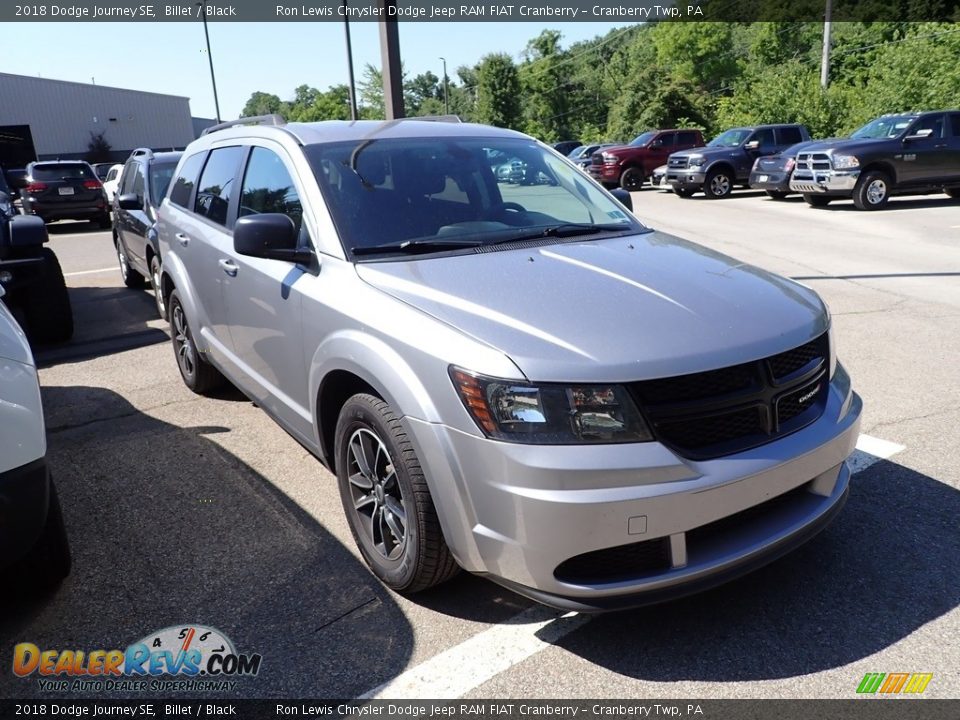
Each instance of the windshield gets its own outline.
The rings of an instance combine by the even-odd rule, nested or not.
[[[628,145],[637,147],[644,146],[650,142],[655,136],[656,132],[652,131],[648,131],[638,136],[632,140]]]
[[[708,143],[706,147],[737,147],[747,138],[751,131],[748,129],[733,129],[725,132],[715,138]]]
[[[606,193],[584,177],[580,171],[531,140],[507,138],[420,138],[368,140],[308,146],[306,151],[346,250],[352,254],[373,254],[354,251],[390,245],[416,246],[421,253],[432,244],[447,251],[452,246],[472,247],[538,237],[611,232],[638,232],[645,229]]]
[[[158,205],[165,195],[177,165],[177,159],[171,162],[165,163],[154,162],[150,167],[150,180],[151,196]]]
[[[896,117],[884,117],[873,120],[854,132],[850,137],[854,139],[872,139],[895,138],[903,133],[915,118],[911,116],[898,116]]]

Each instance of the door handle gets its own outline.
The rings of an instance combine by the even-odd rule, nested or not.
[[[221,268],[228,275],[232,277],[236,276],[239,268],[235,263],[228,259],[221,259],[217,262]]]
[[[189,242],[188,236],[183,233],[175,233],[175,237],[181,246],[186,247]]]

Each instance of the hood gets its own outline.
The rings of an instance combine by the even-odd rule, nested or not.
[[[369,284],[506,354],[530,380],[587,382],[636,380],[697,372],[761,358],[798,346],[823,332],[828,325],[824,307],[816,293],[806,287],[686,241],[658,232],[602,240],[560,243],[528,249],[488,252],[396,262],[361,263],[356,266],[359,276]]]
[[[866,139],[836,138],[815,142],[804,148],[802,152],[825,152],[833,150],[853,151],[854,152],[860,149],[873,148],[879,143],[889,142],[891,139],[887,138],[883,139]]]
[[[740,147],[710,147],[704,146],[702,147],[689,149],[672,153],[670,157],[681,157],[686,158],[692,156],[702,156],[711,159],[722,157],[732,157],[740,152]]]

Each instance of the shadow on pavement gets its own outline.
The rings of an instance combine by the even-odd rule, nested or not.
[[[874,212],[885,213],[929,208],[959,206],[960,202],[942,194],[934,194],[926,196],[912,196],[892,197],[887,205],[882,210]],[[850,200],[846,198],[839,198],[824,208],[813,208],[819,210],[840,212],[844,211],[859,212]]]
[[[583,630],[572,633],[557,644],[578,656],[628,677],[660,682],[765,680],[797,676],[844,666],[877,653],[960,605],[960,534],[956,530],[960,509],[960,492],[936,480],[884,460],[855,476],[851,497],[838,519],[813,541],[770,566],[713,591],[660,606],[597,617]],[[858,679],[851,676],[851,693]]]
[[[143,414],[114,392],[95,387],[44,387],[43,397],[49,420],[49,458],[63,507],[74,557],[73,572],[56,593],[38,600],[12,601],[9,593],[0,594],[0,661],[10,670],[13,644],[29,641],[44,649],[121,649],[153,632],[169,626],[198,623],[220,629],[243,652],[263,655],[260,675],[240,681],[233,693],[218,693],[215,697],[354,697],[386,681],[406,666],[412,652],[413,636],[408,621],[390,595],[326,529],[255,471],[208,438],[229,429],[217,427],[180,428]],[[36,675],[22,680],[8,671],[0,673],[0,697],[72,697],[40,692]],[[7,588],[14,578],[4,577],[0,584]]]

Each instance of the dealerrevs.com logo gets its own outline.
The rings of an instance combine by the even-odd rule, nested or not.
[[[151,634],[121,650],[43,650],[32,642],[19,643],[14,648],[13,671],[16,676],[24,678],[37,676],[41,690],[78,692],[91,691],[228,691],[236,688],[237,678],[255,676],[259,673],[262,655],[238,653],[230,639],[216,629],[198,625],[170,626]]]
[[[858,694],[905,695],[918,695],[923,694],[933,677],[933,673],[867,673],[861,681],[856,690]]]

